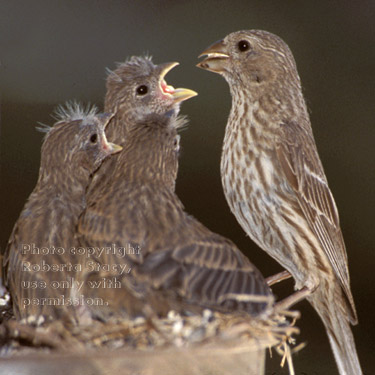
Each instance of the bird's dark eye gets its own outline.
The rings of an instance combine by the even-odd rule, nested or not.
[[[136,90],[137,94],[139,95],[143,95],[147,94],[148,90],[148,87],[146,85],[143,85],[139,86]]]
[[[250,43],[246,40],[241,40],[238,44],[238,49],[242,52],[249,50],[251,47]]]
[[[95,134],[92,134],[90,138],[90,142],[95,144],[97,141],[98,136],[95,132]]]

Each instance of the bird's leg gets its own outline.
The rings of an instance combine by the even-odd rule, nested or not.
[[[292,306],[300,301],[304,299],[308,296],[313,292],[313,290],[306,286],[301,289],[295,292],[281,301],[275,304],[275,310],[280,310],[282,311],[287,310]]]
[[[266,281],[269,287],[279,282],[289,279],[291,276],[291,274],[287,271],[285,270],[281,272],[274,275],[270,276],[266,278]]]

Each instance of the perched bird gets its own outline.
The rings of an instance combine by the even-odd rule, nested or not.
[[[362,374],[350,326],[357,323],[357,316],[350,288],[347,257],[343,237],[340,229],[338,212],[318,155],[305,102],[302,93],[300,80],[292,53],[286,44],[278,37],[266,31],[251,30],[235,32],[210,46],[199,56],[207,56],[198,66],[202,68],[222,75],[229,84],[232,97],[232,107],[227,124],[222,154],[221,167],[222,182],[226,198],[233,213],[242,227],[254,242],[286,268],[294,278],[296,289],[303,290],[298,294],[307,298],[323,320],[341,374]]]
[[[273,302],[271,291],[260,273],[232,242],[212,232],[184,211],[184,207],[174,192],[178,166],[179,140],[178,129],[184,125],[184,119],[178,117],[180,100],[192,97],[196,93],[185,89],[176,90],[166,84],[163,77],[173,64],[154,66],[149,59],[133,58],[108,76],[106,109],[115,113],[112,130],[115,140],[121,133],[123,150],[117,157],[115,168],[102,189],[98,184],[88,199],[87,208],[79,221],[78,234],[81,245],[86,248],[93,247],[103,252],[89,259],[96,264],[95,272],[87,273],[85,281],[85,296],[101,296],[104,304],[88,306],[95,318],[105,320],[113,315],[129,317],[154,315],[165,316],[169,310],[197,312],[205,308],[224,310],[242,309],[254,315],[265,313]],[[105,288],[110,274],[112,287]],[[87,262],[88,270],[95,266]]]
[[[44,127],[46,134],[41,151],[41,160],[38,181],[32,193],[28,199],[15,225],[4,254],[3,269],[3,282],[8,288],[12,297],[14,312],[17,319],[42,316],[47,319],[64,317],[69,321],[73,320],[72,307],[68,291],[75,282],[75,274],[82,268],[80,256],[70,250],[76,245],[74,235],[78,218],[85,206],[85,192],[89,184],[92,174],[100,165],[105,158],[121,150],[121,147],[107,141],[104,131],[112,116],[107,114],[96,114],[96,107],[84,109],[74,102],[64,107],[60,107],[57,113],[58,122],[52,127]]]

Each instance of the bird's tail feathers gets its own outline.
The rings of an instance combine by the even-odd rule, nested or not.
[[[338,304],[334,303],[335,299],[329,301],[328,305],[325,309],[320,306],[321,302],[318,302],[318,298],[314,298],[310,301],[319,314],[325,326],[340,375],[363,375],[360,364],[353,335],[351,329],[347,312]],[[319,301],[323,301],[320,298]]]

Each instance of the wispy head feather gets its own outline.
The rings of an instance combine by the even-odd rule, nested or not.
[[[73,101],[68,101],[63,105],[59,105],[52,115],[53,118],[59,122],[67,122],[85,119],[89,117],[91,118],[95,116],[98,112],[98,108],[94,105],[88,104],[85,106],[79,102]]]
[[[185,130],[188,126],[189,120],[187,116],[185,115],[180,115],[182,116],[178,116],[175,121],[175,127],[178,131]]]
[[[107,67],[106,66],[105,70],[107,74],[108,79],[115,81],[119,83],[123,82],[121,77],[113,70],[112,70]]]
[[[52,127],[43,123],[39,122],[38,123],[39,126],[36,126],[36,130],[43,133],[48,133],[51,129]]]
[[[64,122],[65,123],[73,121],[82,120],[86,120],[90,123],[95,116],[96,116],[98,112],[98,108],[94,105],[88,104],[85,106],[79,102],[73,101],[68,101],[63,105],[59,105],[55,110],[51,116],[57,121],[53,126],[50,126],[40,122],[38,122],[39,127],[37,125],[36,130],[47,134],[53,129],[54,125]]]
[[[155,68],[155,66],[152,61],[152,57],[148,55],[144,56],[133,56],[129,58],[124,62],[116,63],[116,69],[112,70],[107,68],[106,70],[108,74],[107,78],[107,82],[117,83],[121,83],[125,81],[128,77],[134,78],[146,76],[152,73]]]

